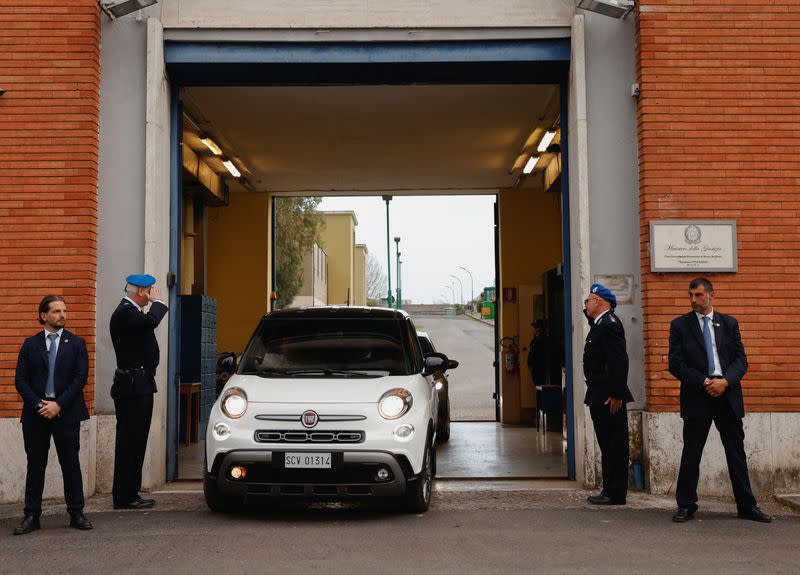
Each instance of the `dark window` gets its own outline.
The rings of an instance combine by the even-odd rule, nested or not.
[[[416,337],[411,341],[408,335],[408,323],[398,318],[267,318],[263,319],[251,340],[240,363],[239,374],[289,375],[315,377],[321,376],[344,377],[352,374],[336,373],[335,370],[359,372],[374,376],[387,375],[407,375],[419,372],[417,359],[419,352],[415,345]],[[303,373],[317,371],[327,373]]]

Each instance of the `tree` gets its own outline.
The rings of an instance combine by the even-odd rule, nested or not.
[[[275,219],[276,233],[275,257],[276,275],[276,289],[277,295],[276,306],[280,308],[290,304],[304,284],[303,270],[303,258],[312,248],[313,244],[319,242],[321,230],[324,224],[322,216],[316,209],[321,201],[321,197],[292,197],[290,198],[277,198]]]
[[[367,296],[368,300],[382,300],[385,302],[387,286],[387,278],[378,259],[372,254],[368,254],[366,269],[366,274]]]

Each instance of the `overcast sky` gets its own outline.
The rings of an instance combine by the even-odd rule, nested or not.
[[[456,301],[461,298],[461,286],[451,275],[461,278],[464,300],[470,299],[470,276],[460,266],[467,268],[474,279],[474,295],[494,283],[494,249],[493,212],[494,196],[429,196],[425,197],[395,196],[390,204],[392,291],[396,295],[396,262],[394,237],[399,235],[402,266],[402,298],[417,303],[452,302],[452,292],[448,286],[454,286]],[[356,229],[356,242],[366,244],[370,253],[377,257],[385,273],[386,267],[386,203],[379,197],[325,197],[319,207],[319,211],[354,211],[358,222]]]

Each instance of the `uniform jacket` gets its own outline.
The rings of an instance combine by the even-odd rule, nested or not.
[[[137,378],[135,394],[139,395],[157,392],[154,375],[160,360],[158,343],[155,334],[155,330],[168,311],[167,306],[160,302],[153,302],[147,312],[142,312],[127,299],[123,299],[113,313],[110,320],[110,333],[117,360],[117,368],[124,370],[144,370],[149,375],[145,378]]]
[[[56,356],[54,376],[55,401],[61,408],[59,419],[65,423],[76,423],[89,418],[82,390],[87,382],[89,367],[87,348],[84,339],[64,329],[60,338]],[[33,417],[39,417],[36,406],[45,396],[49,364],[49,358],[43,329],[35,335],[26,339],[20,349],[15,376],[15,386],[24,402],[20,421]]]
[[[737,320],[731,316],[725,315],[714,310],[713,321],[714,336],[723,376],[730,384],[721,398],[717,399],[710,396],[705,392],[704,381],[713,368],[709,369],[701,327],[696,315],[693,311],[671,321],[669,341],[669,372],[680,381],[680,412],[682,417],[701,417],[710,416],[714,401],[724,400],[729,402],[738,417],[744,417],[744,406],[741,385],[741,381],[745,374],[748,366]]]
[[[634,400],[627,385],[628,369],[629,362],[626,347],[624,329],[619,318],[610,311],[601,316],[598,322],[593,322],[586,339],[583,358],[584,374],[586,380],[587,388],[584,402],[588,405],[598,403],[603,403],[610,397],[617,399],[624,399],[626,403]]]

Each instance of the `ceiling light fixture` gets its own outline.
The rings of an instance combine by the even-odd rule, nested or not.
[[[537,164],[541,156],[531,156],[525,165],[523,169],[523,173],[527,175],[531,173]]]
[[[200,140],[213,154],[218,156],[222,155],[222,150],[210,137],[205,134],[201,133],[199,136]]]
[[[547,131],[542,138],[536,150],[541,153],[546,151],[549,146],[557,133],[554,131]]]
[[[222,162],[225,167],[232,176],[236,178],[240,177],[241,173],[236,167],[231,160],[223,158]]]

